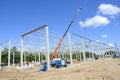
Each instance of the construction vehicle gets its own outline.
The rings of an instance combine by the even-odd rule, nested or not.
[[[82,8],[80,6],[77,11],[73,17],[67,29],[62,37],[59,42],[57,46],[53,52],[51,57],[50,58],[51,62],[52,61],[55,56],[56,52],[58,51],[66,35],[72,24],[78,14]],[[66,60],[62,58],[58,60],[55,60],[52,62],[51,63],[52,67],[53,66],[61,65],[59,66],[67,66],[66,65]],[[62,61],[65,62],[65,64],[63,65],[62,62]]]
[[[67,67],[66,60],[62,58],[57,58],[59,59],[55,59],[52,61],[50,63],[51,66],[54,67],[58,68]]]
[[[51,57],[50,60],[54,60],[53,59],[56,53],[60,47],[64,39],[64,38],[66,35],[72,24],[77,15],[80,11],[80,10],[83,8],[79,7],[76,13],[70,23],[67,29],[62,37],[59,42],[57,46],[53,52]]]

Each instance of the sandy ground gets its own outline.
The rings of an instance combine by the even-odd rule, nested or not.
[[[104,60],[100,60],[90,61],[82,62],[78,64],[72,65],[68,67],[59,69],[54,68],[56,69],[53,69],[53,67],[50,71],[46,72],[37,72],[38,70],[38,68],[35,68],[31,70],[26,70],[24,71],[18,70],[14,68],[7,69],[3,70],[0,71],[0,80],[120,80],[120,59],[106,59]]]

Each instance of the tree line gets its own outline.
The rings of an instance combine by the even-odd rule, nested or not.
[[[20,63],[20,55],[21,57],[20,53],[22,53],[16,49],[18,48],[14,47],[11,49],[10,50],[10,55],[11,53],[10,58],[10,62],[13,63],[13,53],[14,55],[14,62],[15,64]],[[35,61],[36,58],[36,61],[39,61],[39,56],[36,52],[36,54],[29,53],[28,55],[28,52],[24,52],[25,55],[23,55],[23,59],[24,61],[24,57],[28,63],[29,62]],[[2,63],[7,63],[8,61],[8,48],[4,48],[6,49],[2,50],[1,55],[2,60],[1,58]],[[82,52],[73,52],[72,54],[72,58],[75,59],[81,59],[79,58],[83,59],[83,55]],[[66,53],[60,53],[59,56],[60,57],[68,59],[70,59],[70,55]],[[90,52],[85,52],[86,59],[87,58],[92,58],[92,53]],[[41,53],[40,56],[40,61],[47,59],[46,58],[45,54],[44,56],[43,53]],[[106,51],[104,54],[104,56],[109,54],[109,53],[113,54],[116,52],[112,51]],[[100,56],[95,53],[93,53],[94,57],[97,58]],[[58,54],[56,54],[56,55],[58,59]],[[51,57],[51,54],[50,55]]]

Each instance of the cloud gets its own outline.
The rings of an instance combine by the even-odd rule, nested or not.
[[[96,40],[96,42],[102,42],[100,40]]]
[[[109,45],[109,46],[113,47],[115,45],[111,43],[107,45]]]
[[[106,15],[114,17],[114,16],[119,14],[120,12],[120,8],[114,5],[110,4],[102,4],[98,7],[99,11],[97,12],[103,13],[101,14]]]
[[[107,36],[109,35],[105,34],[100,37],[104,38],[109,37]]]
[[[83,22],[84,21],[80,21],[79,23],[81,27],[96,27],[94,28],[101,26],[105,26],[109,24],[110,22],[107,17],[99,16],[101,15],[97,15],[91,18],[88,18],[87,20]]]

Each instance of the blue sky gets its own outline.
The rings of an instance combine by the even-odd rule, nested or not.
[[[0,42],[10,39],[16,40],[20,39],[21,34],[48,23],[49,28],[49,31],[53,32],[57,32],[58,34],[63,35],[70,22],[72,18],[79,6],[82,6],[83,9],[82,9],[72,25],[69,31],[69,32],[74,33],[76,33],[87,37],[91,39],[96,40],[102,41],[109,44],[113,44],[116,43],[120,45],[120,40],[119,36],[120,32],[120,1],[118,0],[0,0]]]

